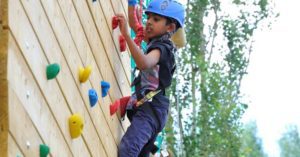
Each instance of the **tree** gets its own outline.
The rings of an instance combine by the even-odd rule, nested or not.
[[[239,156],[242,157],[265,157],[266,155],[263,150],[262,145],[262,139],[258,137],[257,136],[257,126],[255,121],[251,121],[253,122],[250,122],[245,125],[240,139],[241,139],[241,146]]]
[[[280,151],[281,151],[280,154],[281,157],[299,157],[300,155],[300,138],[299,133],[297,127],[298,126],[293,125],[291,126],[289,126],[288,129],[283,135],[280,139],[279,141]]]
[[[167,125],[167,138],[169,145],[174,151],[177,156],[209,156],[234,157],[239,155],[239,151],[241,144],[239,137],[241,133],[241,126],[240,119],[248,105],[241,101],[240,87],[243,76],[247,73],[247,69],[252,48],[252,37],[255,30],[259,28],[259,23],[270,16],[270,10],[268,0],[233,0],[231,6],[235,7],[238,13],[233,15],[229,13],[227,8],[218,0],[187,0],[186,32],[187,36],[187,46],[178,54],[177,61],[177,68],[176,77],[169,93],[173,105],[171,111],[171,119]]]

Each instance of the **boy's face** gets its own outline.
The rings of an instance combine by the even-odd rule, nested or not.
[[[168,24],[167,26],[167,19],[164,17],[160,16],[156,14],[150,13],[147,14],[147,19],[145,31],[145,36],[147,39],[151,39],[158,36],[165,34],[166,32],[170,32],[173,31],[174,28],[173,28],[172,24]]]

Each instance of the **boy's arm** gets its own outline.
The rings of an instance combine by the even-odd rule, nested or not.
[[[128,29],[124,15],[120,14],[115,15],[118,17],[120,30],[125,39],[127,43],[133,58],[134,58],[136,64],[139,69],[142,70],[150,68],[157,64],[159,60],[160,56],[160,50],[158,49],[154,49],[150,51],[147,55],[143,54],[141,50],[135,43],[131,38],[129,34]]]

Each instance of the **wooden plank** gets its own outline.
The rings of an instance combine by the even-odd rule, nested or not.
[[[21,150],[17,145],[16,141],[15,141],[10,133],[9,132],[8,141],[8,157],[17,157],[19,156],[20,157],[25,155],[21,152]]]
[[[90,144],[95,144],[95,146],[99,146],[99,151],[103,148],[99,144],[100,142],[96,139],[97,135],[93,137],[94,139],[93,141],[91,136],[87,139],[77,139],[74,143],[69,134],[69,130],[67,120],[72,113],[82,113],[83,105],[78,103],[68,105],[60,88],[55,80],[47,81],[45,74],[46,67],[49,63],[45,57],[42,49],[33,31],[24,11],[21,6],[19,1],[10,0],[14,9],[10,9],[10,15],[11,29],[15,37],[18,42],[20,48],[31,70],[35,77],[34,79],[36,80],[44,96],[50,107],[52,112],[64,135],[67,142],[70,146],[72,151],[75,154],[84,154],[81,156],[88,156],[87,148],[84,143],[91,139]],[[65,78],[68,79],[70,78],[65,60],[59,61],[64,58],[62,57],[55,61],[60,64],[62,68],[62,73],[59,77],[60,80]],[[90,122],[85,125],[84,135],[88,134],[92,127]],[[87,114],[83,114],[83,117],[89,122],[88,120]],[[74,105],[82,105],[82,106],[74,108]],[[93,130],[91,135],[95,135]],[[18,17],[18,19],[14,19],[13,17]],[[53,53],[54,56],[57,53]],[[70,109],[73,109],[71,113]]]
[[[43,15],[42,7],[33,3],[28,3],[24,2],[25,9],[29,15],[29,17],[34,28],[46,54],[47,58],[55,60],[54,58],[58,59],[61,58],[65,58],[68,62],[73,75],[71,79],[75,78],[77,82],[78,89],[80,89],[81,95],[85,101],[85,106],[89,109],[89,101],[87,95],[88,91],[90,88],[90,83],[86,84],[80,85],[78,81],[78,65],[82,65],[81,60],[77,53],[77,50],[75,46],[72,42],[73,40],[65,23],[64,18],[60,12],[58,4],[54,1],[43,1],[43,5],[47,6],[47,9],[45,8],[47,14],[51,24],[53,25],[53,33],[52,31],[49,23],[46,21],[47,17]],[[99,107],[99,106],[93,109],[97,111],[93,112],[88,109],[89,113],[88,115],[91,115],[91,120],[94,122],[93,125],[97,126],[96,128],[102,142],[106,144],[103,146],[107,148],[110,155],[117,155],[117,147],[107,125]],[[99,86],[99,76],[95,84]],[[58,44],[53,34],[54,32],[56,35],[56,37],[59,42]],[[59,43],[62,49],[63,53],[59,48]],[[58,53],[55,56],[53,53],[53,51]],[[60,25],[56,27],[55,24]],[[50,47],[48,43],[52,44]],[[64,56],[60,54],[64,53]],[[74,86],[71,88],[77,88]],[[97,149],[96,147],[91,149]],[[67,90],[67,88],[64,89]]]
[[[2,7],[2,0],[0,0],[0,25],[2,28],[1,24],[2,26],[2,13],[3,15],[2,10],[3,12]]]
[[[112,88],[114,88],[114,84],[116,84],[113,77],[112,69],[110,69],[109,62],[107,58],[108,57],[105,53],[102,42],[100,38],[100,35],[98,35],[94,32],[98,32],[93,20],[93,18],[90,12],[85,10],[89,10],[89,9],[86,2],[79,0],[75,0],[77,1],[73,1],[78,13],[78,15],[80,19],[87,38],[93,53],[94,57],[101,72],[104,80],[111,82]],[[114,100],[118,99],[123,96],[121,95],[120,91],[112,89],[113,91],[114,92],[110,91],[110,95],[113,101]],[[130,95],[130,91],[126,91],[127,92],[122,94],[124,95]],[[108,103],[106,97],[104,100],[104,104],[108,104]],[[119,136],[117,132],[114,132],[114,137]],[[128,120],[126,120],[127,124],[126,122],[125,129],[128,125]],[[104,113],[108,114],[108,111]],[[127,89],[131,89],[129,88],[127,87]]]
[[[94,156],[106,156],[106,152],[104,150],[103,145],[97,134],[95,127],[87,110],[86,106],[83,101],[75,82],[64,56],[58,52],[53,52],[51,48],[48,49],[44,46],[50,46],[47,44],[42,44],[44,52],[46,56],[46,60],[48,60],[52,63],[53,62],[60,61],[61,66],[63,74],[58,76],[57,79],[59,86],[63,93],[63,95],[66,99],[68,103],[68,107],[70,108],[72,113],[81,113],[85,120],[85,128],[83,134],[84,139],[93,157]],[[27,13],[30,14],[29,18],[33,17],[36,15],[35,13],[38,9],[41,10],[42,8],[40,1],[37,0],[33,1],[21,1],[26,9]],[[41,33],[36,33],[38,34],[40,41],[47,37],[46,34],[40,36],[42,31],[45,31],[38,28],[34,30]],[[52,5],[46,7],[51,11],[54,9]],[[54,14],[56,18],[59,16],[60,12],[55,12]],[[80,63],[77,63],[72,60],[70,61],[75,64],[70,65],[80,65]],[[45,16],[43,12],[44,11],[40,11],[40,16]],[[48,43],[54,45],[53,43],[39,41],[42,43]],[[34,9],[27,9],[34,5]],[[28,58],[29,61],[33,58]],[[76,79],[79,76],[77,75]],[[33,24],[35,23],[30,23]],[[67,31],[69,30],[64,30]]]
[[[117,39],[113,39],[110,33],[110,29],[108,25],[105,20],[106,18],[102,10],[99,5],[97,5],[91,1],[87,1],[89,5],[91,13],[92,13],[94,21],[95,21],[101,40],[102,39],[105,50],[109,59],[114,72],[119,84],[120,85],[127,79],[128,82],[130,82],[130,65],[127,66],[125,65],[130,63],[129,61],[129,57],[127,56],[128,57],[125,56],[127,52],[123,55],[120,54],[118,43],[118,37]],[[121,90],[124,96],[124,91],[128,92],[131,89],[125,88],[124,90],[123,86],[121,86]],[[122,59],[122,64],[126,66],[125,67],[121,66],[119,63],[120,58],[123,58],[124,56],[125,60]],[[127,72],[128,73],[124,73],[124,69],[122,68],[126,68],[125,72]],[[79,1],[80,0],[73,0],[76,2],[75,3]],[[79,12],[79,8],[77,8],[78,13]],[[109,26],[110,24],[112,22],[109,22]],[[121,55],[121,56],[119,59],[119,55]],[[77,6],[76,3],[75,6]]]
[[[112,30],[112,26],[111,21],[116,12],[114,12],[113,7],[112,7],[110,2],[108,1],[99,1],[100,7],[100,11],[103,11],[104,18],[108,27],[108,31],[112,36],[112,40],[114,43],[116,47],[117,51],[117,53],[125,70],[125,72],[129,82],[130,82],[131,73],[130,72],[130,58],[128,53],[126,53],[130,51],[124,52],[120,52],[119,46],[120,48],[119,40],[120,32],[119,28]],[[98,8],[96,4],[98,3],[94,3],[87,1],[91,4],[97,8]],[[123,12],[117,12],[120,13],[125,13]],[[105,25],[105,23],[101,24],[104,25]],[[127,50],[129,50],[128,48]]]
[[[3,29],[7,29],[8,27],[8,0],[2,0],[1,2],[1,6],[0,11],[1,9],[0,13],[2,17],[1,16],[2,25]]]
[[[9,108],[10,112],[9,116],[10,122],[9,130],[11,134],[14,138],[20,147],[25,156],[38,156],[39,154],[39,145],[43,143],[44,143],[39,134],[36,130],[30,118],[26,112],[23,106],[13,90],[13,89],[9,88]],[[62,149],[60,151],[64,150],[61,148],[66,148],[64,144],[56,140],[56,141],[58,145],[62,144],[60,148]],[[53,153],[56,154],[58,153],[57,147],[53,148],[52,149]],[[69,154],[65,153],[63,154],[67,155]]]
[[[6,155],[7,153],[7,148],[8,128],[8,91],[7,72],[7,58],[8,52],[7,54],[8,36],[8,30],[2,30],[0,36],[1,34],[0,43],[0,90],[0,117],[0,146],[1,144],[0,150],[0,154],[2,154]]]
[[[94,60],[91,51],[89,54],[89,47],[88,42],[85,46],[79,43],[84,43],[85,36],[82,30],[82,36],[78,36],[81,40],[74,40],[78,42],[76,46],[70,41],[74,41],[69,33],[67,25],[65,24],[64,18],[60,12],[58,4],[54,1],[43,1],[42,5],[47,6],[47,10],[44,6],[54,32],[63,52],[62,53],[58,46],[53,46],[50,48],[46,47],[48,42],[55,43],[49,36],[53,36],[50,28],[44,26],[47,24],[41,25],[39,24],[47,21],[40,20],[32,14],[30,17],[32,17],[32,23],[38,35],[46,53],[48,52],[55,51],[63,54],[67,61],[74,61],[73,62],[69,62],[69,66],[72,72],[73,76],[77,81],[78,75],[78,64],[82,65],[82,59],[83,61],[85,65],[91,65],[97,69],[93,71],[92,76],[90,80],[93,80],[94,88],[99,91],[99,81],[100,75]],[[101,140],[109,155],[113,156],[117,156],[117,146],[115,142],[114,144],[114,139],[110,132],[102,112],[99,106],[98,106],[92,110],[88,110],[95,125]],[[80,34],[82,29],[79,21],[80,20],[76,19],[76,14],[74,7],[72,10],[72,2],[68,3],[67,1],[63,1],[61,6],[62,10],[67,12],[71,12],[75,13],[75,15],[65,19],[71,18],[71,21],[69,21],[71,27],[74,25],[80,26],[75,28],[72,35]],[[78,89],[80,89],[81,95],[83,97],[86,107],[89,108],[89,101],[87,96],[88,90],[92,88],[90,82],[81,85],[77,83]],[[34,8],[28,8],[30,7],[39,8],[32,4],[28,6],[27,12]],[[78,56],[77,50],[83,51],[80,53],[83,59]],[[120,124],[115,119],[117,126],[118,130],[120,130]],[[76,49],[76,47],[82,46],[85,48],[81,49],[80,48]],[[109,109],[107,105],[106,110],[109,115]],[[59,12],[57,16],[53,17],[56,12]],[[54,26],[58,23],[59,27]]]
[[[32,150],[25,149],[26,145],[26,140],[30,142],[32,146],[35,141],[34,147],[44,142],[45,142],[50,146],[53,151],[53,154],[59,155],[68,156],[72,155],[68,146],[48,106],[46,102],[43,98],[43,96],[36,83],[35,82],[33,77],[29,70],[28,66],[25,62],[23,57],[14,40],[12,36],[10,36],[10,44],[8,54],[9,52],[8,69],[9,69],[8,76],[10,93],[9,94],[9,112],[10,125],[9,129],[19,144],[23,149],[24,154],[29,153],[28,156],[32,156],[31,152]],[[41,136],[43,140],[34,141],[41,138],[38,136]],[[24,135],[24,131],[26,131],[26,135]]]
[[[124,1],[125,0],[109,0],[112,5],[115,12],[118,13],[123,13],[127,18],[128,16],[128,11],[127,13],[128,4],[128,0]]]
[[[80,86],[80,88],[84,95],[88,89],[93,88],[100,92],[99,83],[99,79],[102,80],[102,77],[97,66],[95,59],[91,50],[90,44],[88,42],[85,34],[79,19],[78,19],[76,11],[71,0],[67,1],[58,1],[65,18],[64,18],[67,24],[76,46],[81,59],[78,56],[78,62],[82,61],[84,65],[92,65],[92,67],[95,67],[93,72],[90,78],[90,83],[88,82]],[[101,126],[99,122],[95,122],[96,128],[99,129],[100,134],[104,131],[110,131],[106,130],[106,126],[111,129],[112,132],[114,132],[115,138],[104,142],[105,143],[104,147],[108,147],[109,152],[117,152],[117,150],[111,151],[112,144],[109,144],[115,139],[118,144],[120,136],[123,132],[116,116],[110,116],[109,111],[109,105],[111,102],[108,96],[108,99],[105,99],[105,103],[100,106],[103,112],[100,111],[97,116],[96,114],[93,119],[100,119],[97,117],[103,117],[102,123],[106,121],[109,124],[105,124]],[[62,52],[66,54],[65,56],[69,56],[70,51],[66,50],[66,48],[71,47],[68,44],[66,36],[71,36],[67,34],[61,34],[62,38],[58,37],[58,40],[60,40],[60,43],[67,43],[65,44],[60,44],[64,47],[65,51]],[[117,93],[115,92],[121,93],[118,89],[110,91],[110,95]],[[83,97],[87,105],[89,103],[87,97]],[[100,136],[101,139],[107,139],[107,136]],[[73,71],[77,72],[77,67],[75,66]],[[109,153],[113,156],[117,156],[117,154]],[[110,72],[113,79],[114,77],[111,70]],[[116,85],[116,81],[112,80],[109,82],[115,82]],[[102,69],[106,71],[112,69]],[[49,6],[48,2],[45,6]],[[61,33],[57,33],[57,37]],[[103,58],[103,56],[99,56],[99,58]],[[106,106],[102,106],[105,104],[106,103]],[[129,84],[127,84],[129,89]],[[97,113],[98,112],[92,112]],[[43,1],[46,2],[48,1]],[[65,26],[60,26],[63,27]],[[96,33],[96,29],[95,30]],[[73,54],[74,57],[74,53]]]

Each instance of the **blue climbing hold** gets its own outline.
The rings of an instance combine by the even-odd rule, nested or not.
[[[102,96],[103,97],[107,96],[109,88],[110,88],[110,84],[108,82],[102,81],[101,82]]]
[[[98,100],[98,96],[96,90],[92,89],[90,89],[89,92],[89,99],[91,107],[94,107],[96,104]]]

